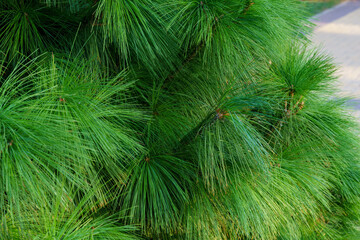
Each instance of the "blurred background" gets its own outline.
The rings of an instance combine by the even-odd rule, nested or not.
[[[319,13],[336,5],[342,2],[344,2],[344,0],[306,0],[302,0],[305,4],[308,10],[314,15]]]
[[[311,21],[316,24],[314,31],[311,38],[314,44],[333,57],[335,62],[339,67],[337,74],[339,76],[339,80],[337,84],[340,96],[348,96],[352,98],[349,102],[350,106],[354,109],[354,115],[360,119],[360,0],[352,0],[348,1],[340,0],[316,1],[307,0],[309,1],[303,1],[309,11],[312,15]]]

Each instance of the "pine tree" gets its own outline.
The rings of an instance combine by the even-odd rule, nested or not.
[[[360,182],[358,125],[347,112],[346,100],[336,96],[334,85],[336,68],[331,58],[312,47],[308,39],[312,27],[301,2],[296,0],[46,0],[1,0],[0,5],[0,157],[0,239],[267,239],[359,239],[358,222],[360,218]]]

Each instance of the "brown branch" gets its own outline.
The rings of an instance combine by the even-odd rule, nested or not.
[[[249,0],[246,6],[242,12],[243,15],[244,13],[244,15],[248,12],[250,8],[254,3],[252,0]]]

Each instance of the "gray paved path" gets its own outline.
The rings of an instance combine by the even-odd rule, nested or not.
[[[334,57],[334,61],[341,67],[338,72],[339,78],[338,88],[340,89],[339,95],[344,96],[349,96],[353,98],[352,105],[355,111],[354,115],[360,118],[360,0],[343,3],[316,16],[314,18],[313,22],[318,25],[315,29],[312,38],[314,44],[322,47],[324,51]]]

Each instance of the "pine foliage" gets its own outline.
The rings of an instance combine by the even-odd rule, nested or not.
[[[333,86],[336,68],[330,57],[311,47],[307,38],[311,30],[303,4],[297,0],[112,0],[3,0],[0,4],[0,212],[0,239],[267,239],[359,239],[360,202],[359,135],[357,124],[348,113],[345,99],[338,97]]]

